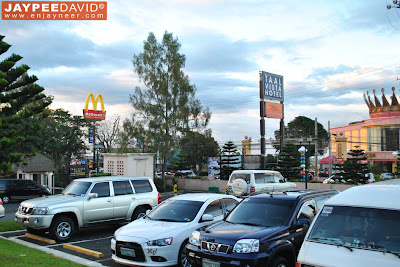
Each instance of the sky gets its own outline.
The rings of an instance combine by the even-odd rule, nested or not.
[[[39,77],[38,84],[45,88],[44,94],[55,96],[51,108],[61,108],[75,115],[81,115],[87,95],[91,93],[103,96],[108,119],[118,115],[125,119],[134,111],[128,99],[136,86],[144,87],[134,71],[132,62],[133,56],[143,52],[143,43],[152,31],[160,42],[165,31],[172,33],[181,43],[180,52],[186,56],[185,72],[197,89],[196,96],[204,107],[208,107],[212,113],[209,125],[213,136],[221,145],[230,140],[237,144],[246,136],[257,142],[260,138],[259,85],[259,72],[264,71],[284,76],[284,120],[286,125],[299,115],[318,120],[328,131],[328,121],[333,128],[369,118],[368,109],[363,99],[363,92],[377,90],[377,97],[381,98],[381,88],[385,88],[385,95],[391,95],[391,88],[396,87],[396,94],[400,96],[400,57],[399,53],[400,35],[400,9],[386,7],[392,1],[380,0],[372,1],[358,0],[324,1],[238,0],[234,1],[214,0],[155,0],[149,1],[129,0],[107,0],[108,11],[106,21],[16,21],[0,20],[0,34],[5,36],[4,41],[13,46],[1,56],[0,61],[13,52],[24,57],[19,63],[30,65],[29,74]],[[274,136],[273,132],[279,129],[279,119],[266,118],[266,139]]]

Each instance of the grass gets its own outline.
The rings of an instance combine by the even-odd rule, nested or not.
[[[71,266],[75,267],[80,266],[84,266],[68,260],[54,256],[54,255],[35,249],[4,239],[0,238],[0,266],[11,266],[15,267],[22,266],[58,266]],[[24,229],[26,228],[19,225],[13,221],[0,221],[0,232],[11,231]]]

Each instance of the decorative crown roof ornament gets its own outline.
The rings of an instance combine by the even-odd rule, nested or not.
[[[391,103],[388,101],[384,93],[384,88],[381,89],[382,95],[382,105],[381,103],[378,99],[376,95],[376,91],[374,90],[373,89],[374,101],[371,100],[368,90],[365,94],[364,92],[363,96],[364,100],[367,105],[369,109],[369,113],[371,118],[376,118],[389,117],[400,116],[400,105],[396,95],[395,94],[395,89],[393,86],[392,89],[393,93],[391,97]]]

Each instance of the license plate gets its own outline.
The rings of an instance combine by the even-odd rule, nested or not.
[[[136,257],[136,255],[134,249],[122,248],[120,248],[121,255],[126,256],[132,257]]]
[[[219,262],[215,262],[204,259],[203,259],[202,263],[202,267],[220,267],[220,263]]]

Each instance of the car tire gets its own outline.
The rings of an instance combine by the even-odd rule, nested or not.
[[[11,197],[7,195],[5,196],[3,196],[2,200],[3,204],[7,204],[11,201]]]
[[[133,213],[131,219],[131,221],[133,221],[137,219],[142,215],[145,215],[146,213],[146,209],[143,207],[137,207]]]
[[[178,262],[177,266],[180,267],[189,267],[191,266],[187,259],[186,250],[186,245],[188,244],[188,240],[185,240],[182,244],[179,251],[178,258]]]
[[[37,235],[41,235],[45,234],[46,230],[42,229],[27,228],[27,232],[31,234]]]
[[[233,194],[237,196],[241,196],[247,193],[247,190],[248,186],[245,180],[241,179],[237,179],[233,182],[232,186],[232,190]]]
[[[70,217],[66,216],[58,216],[56,217],[55,217],[49,229],[50,237],[58,241],[65,241],[69,239],[73,234],[75,230],[75,224],[73,220]]]
[[[277,257],[272,261],[271,265],[268,266],[270,267],[288,267],[289,265],[288,261],[283,257],[279,256]]]

